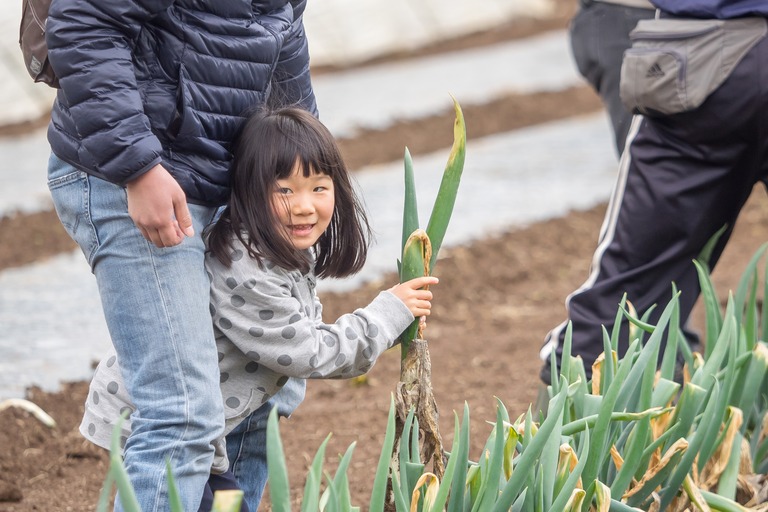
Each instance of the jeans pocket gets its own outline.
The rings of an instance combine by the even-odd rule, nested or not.
[[[78,244],[89,263],[95,250],[98,246],[98,239],[96,230],[91,220],[89,204],[90,200],[90,187],[88,175],[63,161],[54,155],[50,157],[48,171],[48,185],[56,212],[63,226],[71,238]]]

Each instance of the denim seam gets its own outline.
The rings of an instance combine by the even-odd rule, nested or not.
[[[162,310],[166,318],[166,321],[170,331],[170,340],[172,344],[177,365],[181,368],[178,353],[178,348],[172,322],[168,312],[167,306],[168,302],[166,295],[159,277],[154,252],[149,242],[145,238],[144,245],[148,251],[153,271],[162,303]],[[188,432],[190,415],[188,390],[185,382],[182,378],[182,391],[185,407],[185,428],[181,435],[174,442],[168,458],[170,462],[175,459],[182,442],[186,437]],[[155,509],[157,509],[163,487],[163,481],[159,481],[157,487],[157,492],[155,496]],[[165,479],[165,475],[161,475],[161,479]]]
[[[243,453],[244,442],[247,434],[250,430],[250,425],[253,417],[249,415],[244,421],[246,422],[245,428],[245,432],[241,435],[240,440],[238,444],[237,456],[235,458],[234,462],[230,460],[231,467],[230,469],[237,479],[237,471],[241,457]]]
[[[81,174],[82,175],[86,174],[81,171],[76,170],[65,175],[48,181],[48,187],[52,190],[64,185],[70,182],[81,178]]]
[[[99,235],[92,218],[90,204],[91,206],[91,187],[90,176],[86,175],[85,177],[84,196],[84,215],[87,222],[87,226],[90,230],[92,235],[91,242],[89,243],[87,259],[90,266],[93,270],[93,264],[97,250],[100,245]]]

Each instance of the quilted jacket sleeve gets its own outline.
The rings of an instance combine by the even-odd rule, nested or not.
[[[61,89],[83,145],[95,167],[112,182],[123,184],[138,176],[160,162],[161,144],[151,131],[149,122],[144,113],[132,62],[132,44],[141,30],[142,24],[172,4],[174,0],[53,0],[47,24],[47,39],[50,61],[60,80]]]
[[[303,24],[303,15],[306,4],[306,0],[292,0],[294,15],[294,20],[289,32],[286,37],[279,57],[279,61],[275,72],[274,83],[280,98],[286,104],[300,106],[317,116],[318,112],[310,78],[310,73],[308,43]]]

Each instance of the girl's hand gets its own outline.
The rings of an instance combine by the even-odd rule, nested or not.
[[[433,276],[426,276],[413,279],[404,283],[399,284],[389,289],[389,291],[399,298],[409,309],[416,319],[430,314],[431,306],[432,292],[424,288],[438,283],[438,279]]]

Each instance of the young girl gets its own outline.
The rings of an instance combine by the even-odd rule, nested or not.
[[[288,108],[270,112],[261,110],[248,118],[235,146],[231,178],[232,196],[218,221],[208,230],[206,265],[211,282],[210,305],[219,356],[221,394],[225,404],[227,446],[216,440],[217,455],[202,509],[210,508],[211,490],[228,487],[227,455],[251,511],[256,511],[266,480],[265,419],[274,404],[282,415],[289,415],[303,398],[304,378],[348,378],[367,372],[381,353],[392,346],[403,330],[416,319],[430,314],[432,293],[425,288],[438,282],[434,277],[418,278],[383,291],[367,306],[327,324],[322,321],[322,308],[316,294],[316,278],[350,276],[361,269],[366,259],[370,229],[333,136],[318,120],[303,110]],[[122,410],[133,410],[123,385],[116,358],[113,353],[100,363],[92,381],[80,430],[85,437],[100,446],[108,448],[113,427]],[[290,380],[291,384],[278,397],[274,397]]]

